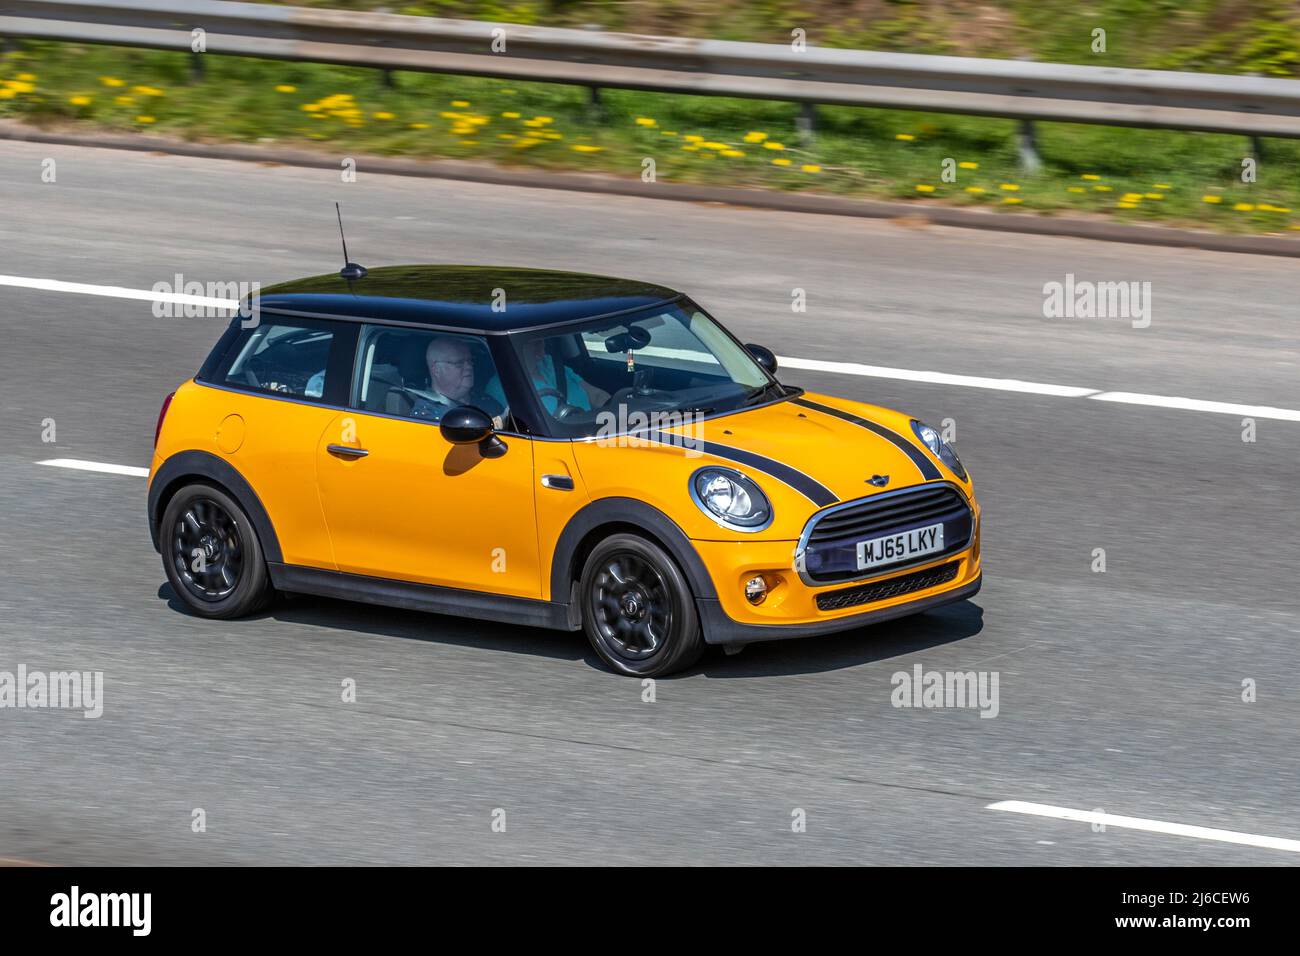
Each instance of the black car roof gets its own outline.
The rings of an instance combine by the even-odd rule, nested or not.
[[[679,293],[663,286],[633,280],[579,273],[507,267],[438,265],[403,265],[370,269],[365,277],[349,282],[335,273],[294,280],[260,290],[260,309],[360,319],[391,321],[496,333],[528,329],[661,304],[679,297]],[[504,290],[503,308],[493,305],[502,300],[496,290]]]

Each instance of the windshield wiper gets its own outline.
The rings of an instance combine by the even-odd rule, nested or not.
[[[684,414],[707,414],[716,410],[711,406],[691,406],[677,409],[676,412]]]
[[[749,391],[746,395],[742,402],[743,407],[756,403],[763,398],[770,389],[774,388],[778,389],[780,395],[784,395],[785,391],[783,386],[776,382],[770,382]]]

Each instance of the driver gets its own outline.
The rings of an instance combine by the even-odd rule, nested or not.
[[[407,388],[414,397],[414,403],[409,414],[413,417],[438,421],[450,408],[462,405],[474,405],[493,417],[496,427],[501,427],[501,417],[504,410],[504,402],[498,402],[492,396],[474,391],[475,374],[473,357],[467,342],[451,336],[439,336],[430,341],[425,356],[430,378],[430,391]]]
[[[539,338],[528,342],[522,348],[524,368],[545,410],[554,416],[563,405],[570,405],[582,411],[592,411],[592,404],[586,383],[570,368],[551,360],[545,348],[545,340]],[[504,392],[498,376],[494,376],[487,386],[486,392],[504,406],[505,401]],[[563,369],[563,387],[557,384],[557,366]]]

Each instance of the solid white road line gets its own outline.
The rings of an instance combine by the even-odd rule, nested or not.
[[[193,305],[234,310],[238,309],[238,301],[222,297],[213,297],[119,287],[68,282],[57,280],[0,275],[0,285],[48,291]]]
[[[1071,398],[1077,398],[1189,411],[1288,421],[1300,421],[1300,409],[1247,405],[1181,397],[1101,390],[1094,388],[887,367],[845,362],[837,362],[781,356],[777,359],[781,365],[788,368],[867,377]],[[239,306],[235,300],[43,279],[0,275],[0,285],[32,289],[194,305],[235,310]]]
[[[143,467],[122,465],[96,462],[73,459],[52,459],[38,462],[36,464],[69,469],[141,477],[147,477],[150,469]]]
[[[1300,852],[1300,840],[1272,837],[1227,830],[1116,815],[1097,811],[1089,811],[1018,801],[1004,801],[987,805],[986,809],[1003,811],[1064,820],[1109,826],[1270,849]]]

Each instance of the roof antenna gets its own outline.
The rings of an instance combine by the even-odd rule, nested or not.
[[[345,263],[344,267],[339,272],[340,277],[349,282],[363,278],[367,275],[367,269],[349,260],[341,216],[341,212],[338,202],[335,202],[338,219]]]

